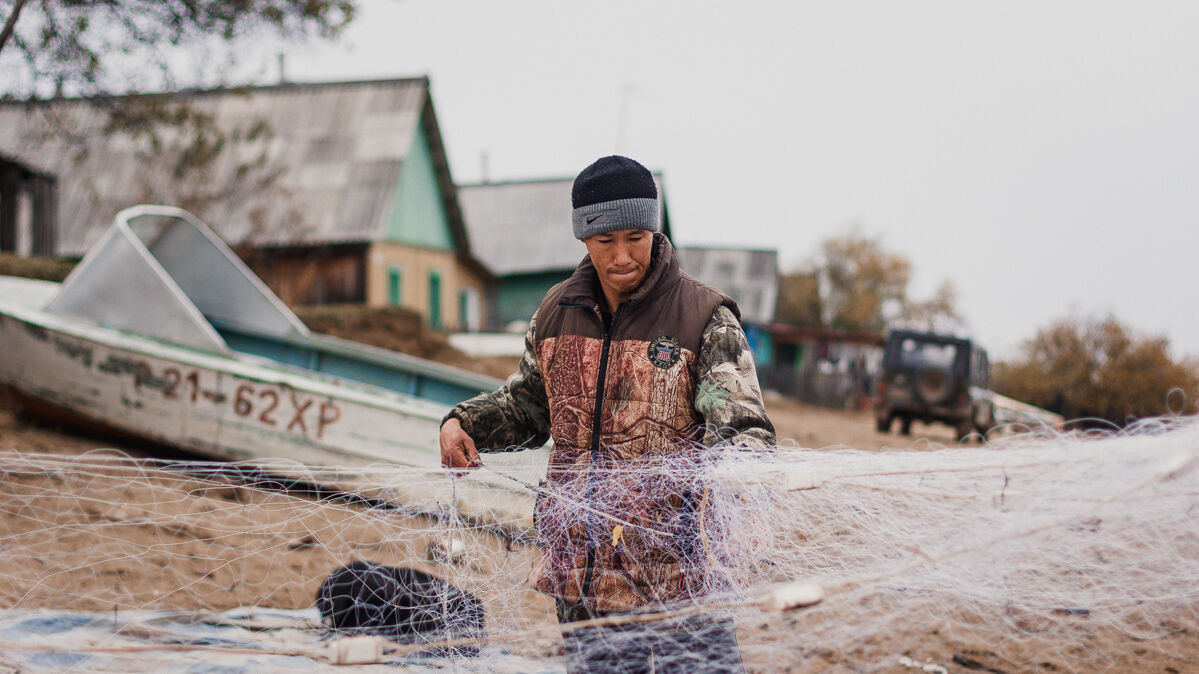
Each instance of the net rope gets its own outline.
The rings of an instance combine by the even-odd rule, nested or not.
[[[785,446],[752,452],[730,448],[670,452],[626,463],[590,481],[590,492],[575,484],[531,483],[499,467],[483,467],[542,499],[537,535],[526,541],[458,516],[452,500],[421,513],[387,501],[394,486],[410,491],[449,480],[440,468],[417,469],[383,465],[352,469],[291,467],[289,481],[213,463],[136,459],[109,450],[68,456],[0,451],[0,599],[7,613],[55,611],[107,617],[112,634],[60,646],[0,629],[0,650],[61,648],[74,651],[147,649],[175,653],[222,651],[221,645],[144,637],[137,643],[118,642],[151,612],[267,632],[280,626],[236,622],[242,606],[307,611],[285,625],[299,636],[250,651],[303,655],[327,662],[371,662],[420,657],[484,672],[515,656],[545,669],[561,668],[565,658],[645,659],[682,670],[711,668],[724,656],[752,670],[802,669],[832,663],[870,671],[925,656],[930,639],[959,652],[980,652],[1017,669],[1048,661],[1067,669],[1095,669],[1126,662],[1131,645],[1184,659],[1181,647],[1199,626],[1199,423],[1169,418],[1143,423],[1121,433],[1030,433],[993,440],[983,447],[885,451]],[[683,566],[701,567],[683,593],[635,611],[569,624],[565,644],[553,601],[533,589],[543,546],[579,526],[604,544],[672,545],[698,531],[697,546]],[[485,612],[485,633],[437,631],[371,642],[373,646],[332,647],[336,639],[368,632],[331,633],[312,609],[319,588],[334,569],[358,560],[418,570],[475,599]],[[693,505],[690,521],[640,515],[627,504],[650,496]],[[295,486],[335,483],[361,485],[359,498]],[[452,602],[434,602],[431,617],[451,621]]]

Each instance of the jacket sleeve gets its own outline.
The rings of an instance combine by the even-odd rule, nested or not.
[[[447,414],[442,423],[451,418],[458,418],[464,430],[475,442],[479,452],[515,451],[542,446],[549,438],[548,401],[533,345],[537,319],[534,314],[525,337],[523,354],[517,371],[508,377],[504,386],[493,392],[480,394],[457,405]]]
[[[752,353],[745,334],[736,318],[728,308],[719,306],[703,330],[696,367],[696,389],[694,407],[705,421],[703,444],[709,447],[721,443],[757,449],[768,447],[776,443],[775,430],[765,411]]]

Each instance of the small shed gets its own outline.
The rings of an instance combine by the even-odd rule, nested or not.
[[[567,279],[586,254],[583,244],[574,238],[571,223],[573,178],[478,183],[458,185],[458,192],[469,237],[477,250],[486,251],[487,264],[497,277],[489,302],[488,329],[501,330],[526,324],[551,286]],[[670,238],[671,232],[662,174],[655,173],[662,211],[663,232]]]
[[[770,357],[759,363],[759,376],[762,386],[808,403],[831,407],[866,408],[873,393],[880,371],[885,338],[882,334],[804,327],[782,324],[772,324],[758,328],[769,336],[773,346]]]

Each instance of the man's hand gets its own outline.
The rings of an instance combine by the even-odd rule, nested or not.
[[[441,426],[440,433],[441,460],[443,467],[454,471],[455,475],[464,475],[468,471],[455,469],[473,469],[482,465],[474,442],[462,428],[458,419],[452,417]]]

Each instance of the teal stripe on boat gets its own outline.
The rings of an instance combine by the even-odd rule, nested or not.
[[[447,405],[454,405],[481,392],[493,390],[502,384],[501,380],[384,349],[323,335],[293,336],[269,335],[239,326],[212,321],[218,332],[233,351],[256,356],[307,371],[357,382]]]

